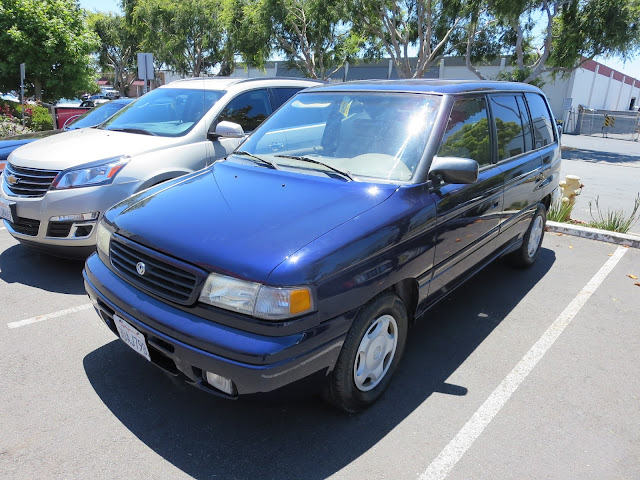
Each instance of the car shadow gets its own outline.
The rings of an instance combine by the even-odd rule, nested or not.
[[[145,361],[120,341],[115,340],[88,354],[83,361],[86,374],[94,390],[115,416],[144,443],[173,465],[195,478],[248,478],[275,479],[292,478],[321,479],[337,472],[376,444],[435,392],[458,396],[468,394],[465,385],[449,385],[446,380],[503,320],[535,284],[543,278],[555,261],[555,253],[543,248],[535,265],[528,270],[515,270],[501,262],[496,262],[454,292],[432,309],[411,331],[404,358],[388,391],[374,406],[359,415],[347,415],[329,407],[316,397],[279,403],[248,400],[228,401],[205,393],[185,384],[177,382]]]
[[[594,163],[626,164],[631,164],[633,163],[640,164],[640,156],[627,155],[609,152],[588,150],[584,149],[575,149],[562,149],[562,159],[571,160],[577,160]]]
[[[0,253],[0,280],[9,283],[17,283],[35,287],[44,290],[57,293],[72,294],[85,294],[82,273],[84,261],[60,258],[41,253],[21,245],[15,245]]]

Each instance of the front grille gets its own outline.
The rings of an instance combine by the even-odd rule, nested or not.
[[[47,237],[65,238],[69,236],[73,222],[49,222],[47,232]]]
[[[50,187],[54,179],[61,172],[54,170],[45,170],[20,167],[7,163],[5,167],[3,176],[5,185],[8,191],[16,195],[27,197],[38,197],[43,196]]]
[[[195,302],[197,293],[196,288],[202,283],[204,275],[199,275],[193,267],[118,236],[114,235],[110,244],[110,257],[111,263],[118,273],[131,283],[151,293],[168,300],[182,304],[190,304]],[[141,261],[146,268],[142,275],[138,273],[137,266]]]
[[[16,217],[14,222],[8,222],[10,226],[15,232],[26,235],[32,236],[36,236],[38,233],[40,222],[39,220],[28,219],[26,218]]]

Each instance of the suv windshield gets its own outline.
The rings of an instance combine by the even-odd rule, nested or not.
[[[73,130],[81,128],[91,127],[98,125],[126,106],[124,103],[118,103],[108,102],[93,108],[80,116],[73,122],[65,126],[65,130]]]
[[[320,170],[331,176],[335,173],[333,169],[352,175],[387,181],[410,181],[416,170],[432,128],[440,103],[440,96],[420,94],[364,92],[311,92],[299,94],[275,113],[241,146],[241,150],[274,162],[280,167],[311,170]],[[318,161],[314,162],[304,161],[304,157]]]
[[[130,107],[119,112],[100,127],[109,130],[121,130],[154,135],[172,137],[184,135],[196,124],[224,93],[223,91],[196,89],[159,88],[146,94],[134,103]]]

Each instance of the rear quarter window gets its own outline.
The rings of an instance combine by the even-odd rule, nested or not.
[[[304,88],[300,87],[289,87],[285,88],[283,87],[281,88],[272,88],[274,98],[274,102],[273,109],[275,110],[277,109],[290,98],[298,92]]]
[[[526,93],[525,95],[531,116],[534,134],[534,148],[539,148],[554,143],[555,139],[551,116],[546,102],[542,96],[538,94]]]

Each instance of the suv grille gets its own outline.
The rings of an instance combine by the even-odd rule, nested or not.
[[[110,247],[110,257],[111,263],[118,273],[128,282],[162,298],[181,304],[191,304],[195,302],[201,285],[206,277],[206,273],[200,271],[194,267],[137,244],[117,235],[113,235]],[[140,263],[144,264],[144,270],[141,275],[136,268]]]
[[[45,170],[22,167],[18,167],[11,164],[7,163],[5,167],[3,176],[6,188],[12,193],[16,195],[28,197],[38,197],[43,196],[50,187],[53,181],[60,171],[54,170]],[[18,181],[10,185],[9,177],[14,177]]]
[[[37,236],[39,230],[40,222],[39,220],[28,219],[26,218],[16,217],[14,223],[8,222],[11,228],[16,232],[20,234],[32,236]]]

